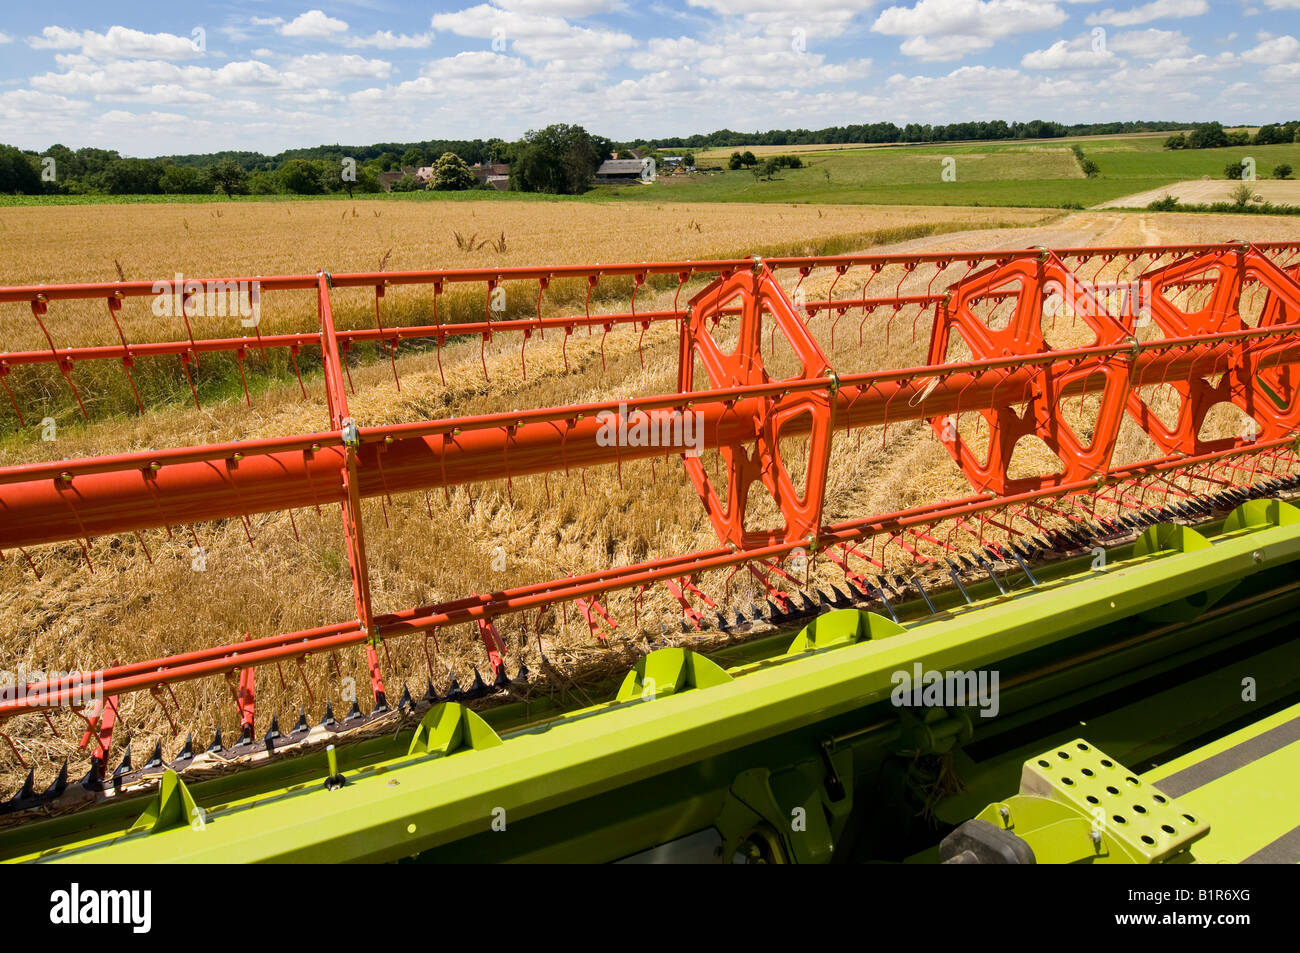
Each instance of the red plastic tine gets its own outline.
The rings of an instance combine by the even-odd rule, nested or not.
[[[542,307],[541,307],[543,295],[549,286],[550,276],[543,276],[538,278],[538,292],[536,302],[536,315],[539,325],[540,336],[544,341],[544,333],[545,329],[542,325]]]
[[[290,349],[291,362],[298,382],[300,387],[302,399],[306,399],[307,395],[297,360],[297,356],[299,349],[297,345],[292,345]]]
[[[842,264],[835,267],[835,276],[832,281],[827,293],[827,301],[833,303],[834,299],[834,291],[837,284],[840,279],[849,269],[849,265]]]
[[[190,352],[183,352],[179,356],[186,379],[189,386],[197,409],[202,409],[193,378],[190,371],[189,366],[193,358]]]
[[[642,344],[644,336],[650,325],[650,321],[643,321],[640,326],[641,328],[637,343],[639,362],[641,368],[645,367]]]
[[[494,293],[499,283],[498,278],[489,278],[486,282],[486,290],[484,306],[485,321],[487,322],[488,328],[485,332],[485,341],[491,341],[492,321],[492,316],[491,316]]]
[[[380,299],[386,297],[385,284],[381,282],[376,284],[374,288],[375,294],[375,309],[376,326],[381,335],[385,332],[382,317]]]
[[[21,753],[14,741],[7,733],[0,732],[0,738],[3,738],[13,752],[15,757],[19,763],[21,767],[26,769],[30,767],[23,758]]]
[[[29,553],[22,547],[18,547],[19,552],[22,554],[35,575],[37,580],[41,580],[41,574],[36,566]]]
[[[179,730],[174,720],[168,707],[161,696],[161,692],[162,684],[150,689],[150,694],[157,702],[169,724],[173,737],[177,734]]]
[[[600,272],[598,271],[587,277],[587,287],[584,305],[585,316],[589,320],[591,316],[590,311],[590,301],[592,292],[596,287],[600,278]],[[592,327],[590,323],[587,324],[589,336],[592,332]]]
[[[799,291],[806,277],[812,272],[812,266],[802,266],[798,269],[799,277],[792,292],[792,298],[797,301]]]
[[[903,263],[904,271],[897,284],[893,295],[897,297],[901,295],[901,286],[908,276],[914,271],[917,266],[917,262],[908,260]]]
[[[687,271],[682,271],[677,273],[678,281],[678,285],[674,296],[673,305],[673,310],[676,315],[680,331],[680,320],[679,297],[684,286],[692,274]]]
[[[72,361],[68,357],[60,358],[57,349],[49,332],[40,317],[47,312],[48,304],[44,295],[38,295],[30,304],[32,314],[49,345],[52,356],[61,374],[67,383],[80,408],[84,419],[89,420],[86,408],[71,376]]]
[[[8,363],[0,360],[0,387],[2,385],[19,420],[20,426],[26,427],[24,416],[14,395],[8,384],[7,380],[10,370]]]
[[[122,301],[122,296],[118,293],[107,299],[109,314],[120,340],[124,353],[122,360],[124,371],[138,408],[141,414],[145,414],[145,409],[130,370],[134,364],[134,360],[130,352],[130,348],[118,321],[117,312],[121,309]]]
[[[863,307],[863,319],[865,320],[869,313],[866,305],[867,291],[870,285],[883,269],[883,264],[875,263],[870,266],[870,272],[866,280],[863,285],[861,296],[864,302]]]
[[[400,393],[401,389],[400,379],[396,359],[397,352],[400,346],[400,336],[394,336],[391,341],[387,349],[389,353],[391,367],[394,378],[397,391]]]
[[[143,537],[139,531],[133,531],[133,534],[141,546],[145,553],[147,560],[151,566],[153,564],[153,560],[149,549]]]
[[[189,320],[189,307],[190,301],[193,295],[193,291],[185,289],[184,285],[188,285],[190,283],[183,283],[180,312],[184,323],[191,348],[197,347]],[[200,286],[198,290],[206,296],[204,289]],[[197,356],[195,356],[196,367],[198,363]]]
[[[380,339],[381,346],[388,353],[397,390],[401,391],[400,379],[396,363],[396,354],[400,344],[400,335],[395,333],[391,339]],[[385,283],[375,284],[375,305],[376,327],[381,336],[386,332],[382,319],[380,299],[385,297]]]
[[[932,294],[932,288],[934,283],[938,278],[942,272],[948,268],[951,262],[947,260],[934,261],[935,271],[927,285],[926,292],[927,297]]]
[[[340,341],[340,359],[347,382],[348,392],[355,395],[355,388],[350,373],[350,365],[348,359],[351,347],[351,341]]]
[[[634,319],[636,315],[636,299],[639,289],[646,279],[646,273],[638,273],[633,276],[634,280],[634,285],[631,300],[631,313]]]
[[[236,359],[240,377],[241,385],[247,406],[251,407],[251,398],[248,390],[245,373],[244,362],[247,353],[241,348],[235,352]]]

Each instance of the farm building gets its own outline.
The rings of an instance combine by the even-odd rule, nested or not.
[[[621,160],[617,159],[611,159],[603,162],[596,171],[596,183],[601,184],[628,184],[640,180],[642,171],[642,160],[638,159]]]
[[[477,163],[470,168],[478,181],[493,187],[504,192],[509,189],[509,178],[510,166],[506,163]]]

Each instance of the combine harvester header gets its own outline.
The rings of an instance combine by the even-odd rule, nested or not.
[[[0,858],[51,861],[580,860],[1070,862],[1298,860],[1300,699],[1300,613],[1297,437],[1300,403],[1300,244],[1233,244],[846,256],[0,287],[0,322],[33,321],[49,347],[0,353],[0,376],[14,417],[24,424],[23,374],[59,382],[87,420],[93,416],[79,373],[92,362],[120,365],[140,414],[149,413],[133,373],[144,362],[176,362],[197,406],[204,362],[232,359],[243,382],[246,361],[286,353],[305,397],[318,360],[327,414],[316,432],[0,467],[0,554],[78,541],[93,573],[90,539],[250,516],[338,505],[355,613],[316,626],[123,662],[33,685],[0,702],[0,720],[15,723],[97,698],[84,715],[88,766],[38,792],[32,780],[7,803]],[[383,612],[372,597],[363,501],[423,492],[431,520],[454,488],[554,476],[677,456],[718,541],[710,548]],[[571,336],[634,335],[643,364],[651,328],[676,332],[678,381],[674,393],[387,424],[357,419],[349,408],[353,350],[382,349],[400,389],[399,349],[458,346],[479,338],[483,377],[502,338],[520,342],[520,379],[527,380],[529,347],[558,348],[567,371]],[[924,421],[969,483],[968,493],[879,513],[829,513],[838,450],[865,437],[887,448],[891,426]],[[148,691],[166,708],[174,685],[212,677],[230,679],[241,732],[236,744],[163,751],[111,771],[120,699]],[[581,619],[595,641],[640,622],[641,596],[660,586],[680,609],[679,630],[606,686],[609,700],[595,705],[557,687],[541,638],[543,616]],[[282,731],[256,709],[260,674],[348,648],[365,654],[371,710]],[[483,641],[485,679],[439,692],[430,660],[426,695],[394,702],[387,646],[469,624]],[[200,297],[233,294],[248,319],[241,337],[197,338],[189,317]],[[161,296],[173,303],[174,340],[130,342],[120,316]],[[117,343],[65,346],[60,311],[97,301]],[[315,328],[262,334],[263,310],[292,293],[315,295]],[[419,326],[385,322],[386,302],[399,288],[429,296],[431,320]],[[340,294],[374,296],[374,325],[357,328],[335,319]],[[1228,404],[1248,423],[1240,433],[1215,432],[1215,408]],[[1267,748],[1246,781],[1223,752]],[[542,678],[506,656],[536,642]],[[631,292],[625,311],[599,311],[610,284]],[[673,293],[672,308],[638,311],[637,295]],[[733,607],[737,575],[767,601]],[[1128,429],[1151,451],[1132,460],[1119,452]],[[1027,436],[1042,452],[1028,472],[1016,452]],[[483,310],[445,320],[451,299]],[[1242,678],[1258,679],[1258,696],[1243,703]]]

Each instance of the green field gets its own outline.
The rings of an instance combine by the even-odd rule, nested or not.
[[[1275,165],[1286,163],[1300,171],[1300,144],[1235,147],[1218,149],[1171,151],[1162,148],[1166,133],[1153,135],[1026,142],[880,147],[798,152],[806,168],[779,171],[772,181],[757,181],[749,170],[661,178],[654,186],[601,187],[594,194],[622,200],[820,203],[839,204],[991,205],[1041,207],[1092,206],[1115,198],[1188,179],[1224,177],[1224,166],[1247,156],[1255,158],[1259,177],[1269,176]],[[1083,175],[1070,147],[1077,143],[1100,168],[1100,174],[1091,180]],[[946,157],[954,159],[956,181],[944,182],[940,174]]]
[[[416,201],[645,201],[678,203],[735,202],[957,206],[1090,207],[1113,199],[1190,179],[1224,178],[1224,166],[1248,156],[1255,158],[1259,178],[1269,177],[1277,164],[1290,164],[1300,175],[1300,143],[1173,151],[1162,149],[1167,133],[1052,140],[897,146],[755,148],[760,158],[781,153],[798,154],[805,168],[780,170],[771,181],[759,181],[747,170],[660,177],[654,185],[598,186],[581,196],[557,196],[497,191],[419,192],[356,196],[357,200]],[[55,205],[232,201],[220,195],[90,195],[82,196],[0,196],[0,205]],[[330,195],[252,195],[236,197],[233,201],[351,201],[343,192]],[[1085,178],[1070,147],[1077,144],[1101,170],[1095,178]],[[698,152],[700,164],[724,164],[729,150]],[[944,159],[954,159],[955,181],[942,181]]]

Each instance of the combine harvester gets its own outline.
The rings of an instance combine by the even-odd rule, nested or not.
[[[276,349],[320,361],[329,418],[318,432],[0,468],[0,549],[8,559],[39,546],[338,504],[356,615],[295,631],[114,664],[18,690],[0,704],[5,729],[84,702],[86,764],[15,792],[0,817],[0,858],[39,862],[476,861],[1102,863],[1295,862],[1300,859],[1300,527],[1297,427],[1300,413],[1300,244],[1233,244],[790,258],[247,278],[261,298],[313,294],[320,326],[299,332],[202,338],[130,343],[117,317],[158,292],[153,281],[0,288],[0,321],[36,320],[50,347],[0,353],[0,379],[20,416],[19,375],[55,369],[88,416],[75,371],[91,362],[170,361],[190,375],[213,354],[244,360]],[[386,613],[373,607],[362,501],[655,459],[679,458],[718,540],[715,547]],[[349,414],[349,351],[362,345],[442,347],[481,337],[485,349],[505,335],[565,348],[574,332],[638,334],[673,323],[680,343],[676,393],[376,426]],[[831,521],[824,506],[836,449],[905,421],[927,421],[971,485],[965,496]],[[657,586],[671,595],[682,617],[631,669],[573,692],[558,691],[540,639],[542,618],[573,617],[597,639],[644,624],[620,611]],[[121,699],[151,692],[162,706],[180,682],[227,678],[242,735],[133,752],[113,735]],[[315,710],[288,729],[256,709],[257,683],[288,663],[345,650],[364,654],[372,691],[346,718]],[[484,640],[484,678],[439,689],[432,663],[423,699],[385,678],[389,645],[469,624]],[[59,309],[95,302],[121,341],[86,347],[56,345]],[[721,467],[660,441],[608,438],[611,415],[665,434],[689,419]],[[407,285],[433,294],[433,323],[401,327],[382,321],[384,297]],[[347,330],[334,321],[340,290],[375,294],[375,325]],[[878,366],[887,348],[930,323],[928,357],[918,366]],[[445,323],[437,307],[453,291],[482,301],[482,321]],[[535,313],[502,318],[493,303],[503,286],[536,294]],[[1046,446],[1054,466],[1026,475],[1012,456],[1025,436]],[[1250,426],[1228,437],[1205,432],[1213,407],[1233,404]],[[1116,459],[1122,428],[1138,428],[1156,451],[1144,459]],[[593,313],[602,281],[632,290],[628,311]],[[557,314],[548,292],[586,285],[581,312]],[[751,500],[765,490],[780,515],[777,526],[753,525]],[[206,280],[163,287],[183,300],[236,284]],[[637,293],[674,293],[672,309],[637,311]],[[836,362],[856,323],[862,369]],[[767,601],[728,600],[737,573]],[[510,655],[537,644],[532,672]],[[1173,405],[1163,416],[1150,395],[1162,389]]]

